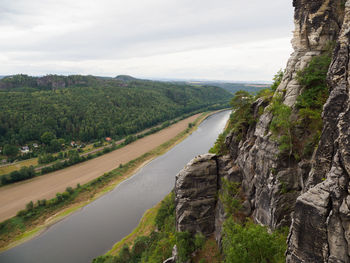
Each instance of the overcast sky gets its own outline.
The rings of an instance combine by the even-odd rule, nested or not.
[[[115,76],[121,74],[127,74],[142,78],[170,78],[256,81],[261,80],[269,81],[280,68],[284,68],[292,50],[290,42],[294,30],[292,0],[103,0],[0,0],[0,75],[23,73],[33,75],[58,74],[88,74],[106,76]]]

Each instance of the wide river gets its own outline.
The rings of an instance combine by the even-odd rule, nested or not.
[[[191,159],[200,154],[206,153],[212,146],[223,129],[229,117],[230,111],[224,111],[213,115],[204,120],[195,132],[163,155],[150,162],[129,179],[123,182],[110,192],[59,222],[51,226],[42,234],[31,240],[0,254],[0,263],[89,263],[94,258],[107,252],[113,245],[131,232],[138,224],[144,212],[159,202],[174,188],[175,176]]]

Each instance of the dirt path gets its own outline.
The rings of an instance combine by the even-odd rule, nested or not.
[[[49,199],[55,196],[57,192],[63,192],[69,186],[75,187],[79,183],[82,185],[100,176],[104,173],[108,172],[118,167],[121,163],[124,164],[150,151],[160,145],[168,141],[187,128],[189,123],[193,122],[201,114],[197,114],[179,122],[154,134],[147,136],[132,143],[122,148],[94,159],[72,166],[68,168],[28,180],[0,188],[0,222],[15,215],[20,210],[25,208],[25,205],[31,201],[35,202],[42,199]]]

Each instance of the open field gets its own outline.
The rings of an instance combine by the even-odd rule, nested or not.
[[[15,215],[17,211],[23,209],[28,202],[51,198],[55,196],[57,192],[63,192],[69,186],[75,187],[78,183],[83,184],[88,182],[102,175],[102,174],[117,168],[120,164],[124,164],[148,152],[158,146],[168,141],[187,128],[189,123],[193,122],[201,114],[197,114],[179,122],[154,134],[148,136],[138,140],[122,148],[105,155],[83,163],[75,165],[66,169],[51,173],[44,176],[34,178],[30,180],[21,182],[0,188],[0,222]]]
[[[0,175],[7,174],[13,171],[19,170],[22,167],[26,166],[28,167],[32,165],[33,166],[39,165],[38,164],[38,158],[33,158],[31,159],[25,160],[11,164],[5,165],[0,167]]]

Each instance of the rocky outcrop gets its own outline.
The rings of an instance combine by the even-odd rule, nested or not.
[[[251,217],[256,222],[275,229],[281,226],[290,226],[286,256],[289,263],[313,262],[350,263],[350,103],[349,92],[350,80],[349,76],[350,30],[350,1],[312,0],[294,0],[295,14],[295,28],[293,42],[294,52],[288,62],[284,77],[275,94],[282,96],[283,102],[295,111],[296,100],[302,91],[297,79],[297,73],[308,65],[312,57],[320,54],[330,47],[331,42],[335,46],[332,61],[327,77],[330,93],[328,100],[323,109],[323,130],[318,146],[310,160],[297,160],[290,156],[280,155],[278,147],[269,129],[273,116],[261,99],[253,104],[251,110],[257,122],[246,127],[244,134],[238,137],[233,132],[227,136],[225,142],[229,150],[229,155],[221,157],[210,155],[203,156],[192,162],[178,176],[176,185],[177,199],[176,216],[178,229],[209,234],[214,231],[217,240],[221,241],[221,228],[226,216],[222,204],[215,199],[220,190],[222,177],[240,182],[244,201],[244,214]],[[265,108],[262,115],[260,107]]]
[[[176,215],[176,227],[177,231],[188,231],[191,233],[201,233],[205,235],[209,235],[214,232],[215,212],[215,208],[217,200],[218,180],[217,163],[216,156],[211,154],[206,154],[195,158],[176,176],[175,191]]]
[[[222,182],[222,178],[232,181],[241,182],[242,177],[238,167],[233,165],[231,158],[228,156],[219,157],[212,154],[205,154],[196,157],[182,169],[176,177],[175,189],[176,221],[176,227],[177,231],[187,231],[193,234],[200,233],[209,236],[215,232],[217,240],[221,240],[221,230],[222,224],[225,219],[225,215],[222,204],[218,199],[218,194],[221,188]],[[249,215],[251,211],[248,205],[243,211]]]
[[[308,180],[307,191],[297,199],[293,220],[288,241],[287,262],[340,262],[345,263],[350,262],[350,195],[349,191],[350,153],[350,116],[349,81],[350,7],[350,1],[346,2],[345,16],[343,24],[334,54],[334,58],[328,73],[328,80],[331,91],[330,96],[324,108],[323,116],[324,126],[319,146],[315,158],[313,169]],[[321,177],[326,180],[319,182]]]
[[[328,47],[330,43],[337,39],[343,19],[343,10],[342,1],[324,0],[294,0],[293,5],[295,9],[294,21],[295,27],[292,43],[294,50],[294,52],[288,62],[282,82],[278,89],[279,92],[285,92],[284,101],[285,104],[292,107],[294,106],[297,98],[301,91],[301,87],[297,80],[297,72],[305,68],[314,56],[318,55]]]

